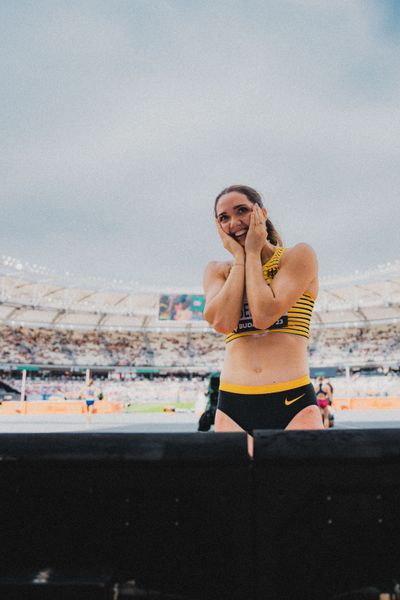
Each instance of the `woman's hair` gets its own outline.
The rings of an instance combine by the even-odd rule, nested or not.
[[[264,207],[261,196],[255,189],[245,185],[232,185],[221,191],[216,198],[214,208],[215,215],[217,218],[217,205],[219,200],[222,196],[231,192],[237,192],[246,196],[251,203],[259,205],[260,209]],[[269,242],[276,246],[284,246],[281,237],[268,217],[266,221],[267,238]]]

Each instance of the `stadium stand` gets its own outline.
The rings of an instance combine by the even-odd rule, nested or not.
[[[119,366],[202,367],[222,366],[224,343],[223,336],[211,332],[193,333],[145,333],[129,332],[125,333],[88,331],[69,331],[54,329],[0,326],[0,364],[25,364],[79,366]],[[336,365],[337,367],[379,365],[397,365],[400,361],[400,323],[381,326],[372,324],[362,328],[326,328],[312,333],[310,344],[310,361],[312,366]]]
[[[63,379],[58,371],[53,381],[29,378],[27,392],[31,398],[58,396],[72,399],[81,380],[74,382],[74,372],[87,368],[100,370],[105,394],[114,399],[118,394],[127,402],[142,395],[146,384],[145,377],[135,377],[143,370],[163,370],[163,390],[168,397],[176,396],[179,387],[173,377],[164,377],[169,373],[190,374],[190,380],[199,375],[197,392],[203,389],[202,379],[222,366],[225,337],[212,331],[203,320],[159,320],[159,301],[162,293],[183,293],[169,290],[148,291],[131,286],[120,289],[122,283],[91,280],[91,286],[81,286],[77,280],[63,279],[22,262],[2,256],[0,260],[0,368],[2,379],[12,385],[18,386],[19,378],[17,371],[24,366],[68,371],[68,377]],[[350,276],[322,281],[312,324],[309,354],[311,369],[336,370],[335,393],[357,396],[398,394],[398,375],[400,367],[400,261]],[[133,378],[112,378],[107,374],[125,370],[133,373]],[[157,378],[152,377],[152,393],[157,396]]]
[[[373,325],[362,328],[351,328],[331,329],[327,328],[320,331],[318,336],[312,338],[310,346],[311,363],[317,363],[322,366],[326,364],[349,365],[364,365],[391,362],[400,362],[400,328],[398,324],[382,325]]]

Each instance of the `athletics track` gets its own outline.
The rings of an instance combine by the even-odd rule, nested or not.
[[[141,433],[156,433],[193,432],[197,431],[198,415],[191,413],[177,413],[167,414],[159,413],[137,414],[124,412],[111,414],[97,414],[93,415],[91,424],[85,425],[84,415],[75,414],[21,415],[0,415],[0,433],[35,433],[82,432]],[[400,410],[364,411],[353,410],[351,411],[336,411],[335,416],[335,426],[339,429],[378,428],[400,428]]]

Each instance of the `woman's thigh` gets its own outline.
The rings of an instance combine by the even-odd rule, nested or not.
[[[215,428],[214,428],[216,432],[245,432],[245,430],[239,426],[236,422],[223,412],[217,408],[215,419]],[[254,451],[254,442],[253,437],[249,434],[247,434],[247,448],[248,454],[252,459]]]
[[[320,408],[314,405],[306,407],[294,416],[285,429],[287,430],[296,429],[312,429],[323,430],[324,426],[321,419],[321,413]]]
[[[238,425],[235,421],[223,412],[217,408],[215,419],[215,428],[214,428],[216,432],[244,432],[244,429]]]

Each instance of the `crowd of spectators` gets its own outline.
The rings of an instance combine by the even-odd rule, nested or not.
[[[14,328],[7,326],[0,326],[0,362],[16,364],[62,365],[71,366],[77,365],[100,366],[124,366],[134,364],[145,365],[151,363],[143,334],[139,333],[131,333],[87,331],[20,327]]]
[[[214,372],[222,367],[224,348],[224,336],[211,332],[153,332],[87,331],[18,327],[0,325],[0,365],[30,365],[74,367],[202,367]],[[349,368],[346,377],[336,377],[334,384],[336,396],[382,396],[399,395],[400,383],[399,374],[387,369],[379,375],[370,376],[360,373],[352,374],[351,366],[400,364],[400,324],[378,326],[314,329],[310,341],[310,365],[315,367],[332,366]],[[126,404],[152,400],[156,402],[191,402],[194,398],[203,397],[207,382],[204,376],[146,378],[132,372],[125,375],[116,372],[97,381],[106,399],[117,400]],[[29,400],[54,399],[76,399],[82,387],[82,376],[70,374],[57,379],[29,374],[26,391]],[[19,391],[21,384],[20,378],[2,378]]]
[[[221,365],[224,345],[222,336],[214,333],[174,333],[136,332],[124,333],[115,331],[105,332],[18,327],[0,326],[0,363],[77,366],[81,365],[92,366],[152,366],[198,366]]]
[[[400,374],[397,372],[390,371],[386,373],[372,375],[358,372],[349,376],[338,376],[330,380],[334,388],[334,396],[339,397],[375,397],[400,396]]]
[[[316,330],[311,338],[310,349],[310,362],[316,366],[332,365],[353,365],[384,364],[388,362],[400,361],[400,324],[395,324],[380,326],[373,326],[361,328],[328,328]]]
[[[224,336],[211,332],[148,332],[88,331],[18,327],[14,328],[2,325],[0,329],[0,364],[25,364],[77,366],[147,366],[174,367],[204,367],[217,369],[222,366],[224,347]],[[310,366],[341,366],[366,365],[374,363],[382,364],[395,361],[400,362],[400,324],[359,328],[334,328],[314,329],[310,341]]]
[[[164,377],[156,377],[150,378],[130,373],[124,376],[117,373],[110,373],[109,377],[94,377],[95,386],[99,389],[103,399],[109,401],[117,401],[126,406],[132,403],[139,404],[145,402],[161,403],[167,405],[171,403],[184,406],[188,403],[192,404],[199,396],[205,397],[208,381],[205,377],[197,376],[179,377],[172,375]],[[29,401],[45,400],[49,401],[70,400],[78,400],[84,385],[84,380],[78,376],[44,376],[33,373],[28,375],[25,391]],[[2,380],[18,391],[21,387],[21,377],[3,377]]]

